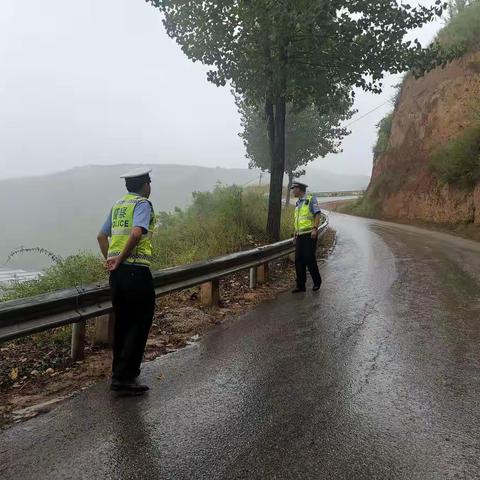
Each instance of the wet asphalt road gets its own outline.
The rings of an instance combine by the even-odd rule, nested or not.
[[[145,366],[144,375],[153,387],[147,398],[112,399],[104,382],[75,397],[52,412],[0,433],[0,478],[5,479],[343,479],[480,479],[480,244],[437,233],[336,214],[330,218],[339,235],[334,254],[321,266],[324,283],[320,292],[296,296],[287,293],[210,332],[197,344]]]

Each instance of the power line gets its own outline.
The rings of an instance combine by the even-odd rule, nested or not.
[[[252,183],[258,179],[260,178],[260,183],[263,175],[261,172],[259,176],[256,176],[251,180],[241,185],[243,187],[244,187]]]
[[[382,107],[388,103],[390,103],[390,98],[389,100],[369,111],[363,115],[354,120],[346,125],[345,124],[345,128],[347,128],[353,124],[364,118],[372,113]]]
[[[390,99],[379,105],[351,122],[347,124],[344,128],[347,128],[357,122],[374,112],[382,107],[387,104],[391,102],[391,100]],[[243,187],[252,183],[258,178],[259,178],[261,184],[263,173],[260,173],[259,177],[255,177],[255,178],[242,185],[242,187]]]

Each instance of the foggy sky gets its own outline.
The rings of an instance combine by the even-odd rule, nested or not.
[[[240,130],[239,116],[228,88],[219,88],[207,82],[205,74],[207,67],[191,62],[165,33],[159,12],[142,0],[1,0],[0,5],[0,178],[42,174],[88,164],[153,163],[174,163],[228,167],[247,167],[243,146],[238,134]],[[351,126],[352,135],[344,141],[344,153],[315,161],[314,166],[334,172],[370,174],[372,161],[371,149],[376,137],[375,125],[392,107],[388,104]],[[385,80],[386,89],[382,95],[359,93],[355,107],[360,111],[352,120],[387,101],[393,94],[392,86],[399,82],[398,77]],[[430,41],[441,25],[439,21],[426,27],[415,35],[424,43]],[[424,0],[416,3],[431,5],[435,0]]]

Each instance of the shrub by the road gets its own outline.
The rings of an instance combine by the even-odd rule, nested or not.
[[[1,286],[0,293],[0,301],[4,301],[32,296],[40,294],[96,282],[101,280],[106,281],[106,274],[104,265],[99,256],[89,252],[80,252],[58,261],[48,268],[38,280],[23,282],[16,282],[11,285]]]
[[[227,187],[218,186],[213,192],[200,192],[194,193],[194,203],[185,210],[177,210],[173,213],[160,213],[159,218],[159,225],[158,230],[154,237],[154,248],[155,256],[153,264],[153,268],[162,268],[173,265],[184,264],[250,248],[268,242],[265,232],[265,227],[267,219],[267,197],[260,193],[235,186]],[[283,209],[281,235],[283,239],[290,236],[293,230],[292,209]]]
[[[184,210],[177,209],[172,213],[158,213],[158,227],[153,238],[154,250],[153,269],[159,269],[191,262],[246,249],[267,243],[265,232],[267,216],[267,198],[264,193],[235,186],[219,186],[212,192],[195,192],[192,205]],[[90,252],[80,252],[63,259],[59,259],[37,280],[0,287],[0,301],[4,301],[107,280],[107,276],[100,256]],[[282,222],[282,238],[288,238],[293,230],[293,207],[283,209]]]

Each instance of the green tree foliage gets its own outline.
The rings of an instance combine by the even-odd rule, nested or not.
[[[221,0],[213,1],[183,0],[146,0],[162,10],[167,33],[177,41],[186,55],[194,61],[199,61],[212,67],[207,74],[208,79],[217,85],[224,85],[229,81],[237,93],[254,102],[264,104],[272,161],[267,230],[272,241],[279,238],[285,147],[285,119],[287,102],[298,105],[314,103],[321,113],[325,113],[341,99],[349,96],[353,86],[380,93],[385,72],[397,73],[413,68],[419,73],[439,63],[439,49],[435,45],[423,50],[418,41],[411,42],[404,39],[406,33],[432,20],[444,10],[441,0],[432,7],[415,7],[392,0],[332,0],[328,1],[310,0]]]
[[[287,204],[289,203],[289,194],[292,181],[305,173],[303,166],[316,159],[325,156],[330,153],[336,153],[340,151],[341,140],[350,132],[345,128],[341,127],[341,122],[350,118],[354,112],[351,108],[352,101],[346,98],[327,114],[319,114],[314,104],[310,104],[299,110],[288,103],[285,130],[285,166],[284,171],[288,175]],[[239,134],[243,141],[249,161],[249,168],[259,168],[264,171],[271,171],[271,160],[267,133],[265,127],[265,114],[261,108],[236,97],[237,104],[241,118],[241,124],[243,131]]]

